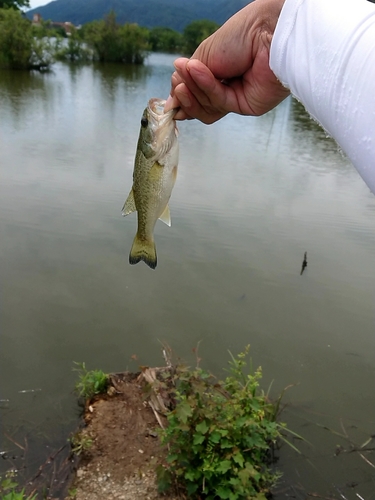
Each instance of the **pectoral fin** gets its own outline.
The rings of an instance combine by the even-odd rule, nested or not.
[[[122,214],[125,216],[135,211],[136,211],[133,189],[132,189],[129,194],[127,199],[122,209]]]
[[[160,215],[159,220],[160,220],[170,227],[171,225],[171,221],[170,210],[168,204],[167,204],[162,214]]]

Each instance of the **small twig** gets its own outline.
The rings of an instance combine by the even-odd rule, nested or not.
[[[51,474],[50,485],[50,490],[51,490],[55,480],[56,474],[56,461],[54,461],[53,464],[53,473]]]
[[[362,449],[370,443],[374,438],[374,436],[370,436],[360,447]]]
[[[172,368],[172,363],[170,357],[170,353],[166,351],[168,350],[165,347],[162,351],[164,359],[165,359],[166,364],[168,368]]]
[[[109,377],[109,381],[112,385],[115,390],[117,394],[123,394],[123,392],[119,390],[119,386],[117,385],[117,381],[115,377],[115,374],[110,374]]]
[[[8,439],[19,448],[23,450],[24,452],[25,450],[25,448],[14,440],[13,438],[6,433],[4,431],[4,434],[6,437]]]
[[[331,497],[324,497],[316,493],[307,493],[308,496],[311,496],[315,498],[319,498],[325,500],[337,500]]]
[[[343,500],[348,500],[343,494],[339,488],[335,486],[336,489]]]
[[[304,271],[307,266],[307,252],[304,253],[304,258],[302,264],[300,275],[302,275]]]
[[[45,463],[40,466],[37,473],[34,478],[29,482],[31,482],[38,478],[42,473],[45,467],[51,463],[56,457],[67,445],[68,444],[65,444],[61,447],[52,455],[45,461]]]
[[[24,437],[25,447],[25,455],[26,457],[26,453],[28,452],[28,445],[27,436]]]
[[[196,361],[196,368],[199,368],[199,363],[200,365],[201,358],[199,358],[198,354],[199,348],[201,341],[200,339],[197,344],[197,347],[193,349],[194,355],[195,353]]]
[[[151,408],[152,409],[155,416],[161,428],[164,430],[165,427],[164,426],[156,409],[151,401],[148,402],[148,403]]]
[[[372,467],[375,468],[375,465],[370,461],[363,455],[361,454],[363,453],[359,453],[359,457],[360,455],[362,459]]]
[[[346,438],[350,438],[349,437],[343,424],[343,422],[341,418],[340,419],[340,424]]]

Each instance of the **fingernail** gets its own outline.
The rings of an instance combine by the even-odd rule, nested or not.
[[[187,62],[190,59],[184,58],[179,58],[175,60],[173,64],[174,64],[174,66],[178,73],[179,70],[180,71],[186,66]]]

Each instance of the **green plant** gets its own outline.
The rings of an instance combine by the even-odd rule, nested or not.
[[[21,12],[12,8],[0,9],[0,67],[12,69],[36,69],[43,70],[48,69],[54,60],[51,44],[45,40],[40,38],[34,38],[31,23],[23,16]],[[22,2],[13,2],[17,4]]]
[[[72,488],[68,490],[68,498],[71,500],[77,499],[76,498],[77,492],[77,488]]]
[[[219,27],[217,23],[213,21],[204,19],[193,21],[185,27],[183,34],[183,39],[185,43],[185,47],[184,48],[187,54],[191,55],[202,41],[215,32]]]
[[[38,496],[26,495],[25,488],[18,492],[15,490],[18,488],[18,484],[13,480],[13,474],[8,474],[5,479],[0,478],[0,490],[1,500],[36,500]]]
[[[67,60],[71,62],[86,62],[92,60],[93,56],[92,50],[88,49],[82,39],[80,32],[73,27],[72,26],[70,35],[65,43],[61,44],[61,42],[55,51],[55,57],[60,60]]]
[[[155,27],[150,30],[148,37],[149,42],[150,46],[150,49],[155,52],[167,52],[172,53],[181,51],[183,47],[183,43],[184,39],[182,34],[170,28],[162,27]]]
[[[25,7],[29,8],[30,6],[29,0],[0,0],[0,8],[6,8],[19,9],[23,7]]]
[[[108,375],[100,370],[87,370],[84,362],[80,363],[76,362],[74,364],[78,366],[72,370],[79,372],[79,379],[75,385],[75,388],[78,393],[79,397],[84,397],[82,398],[88,399],[92,398],[94,395],[106,392],[108,384]]]
[[[83,34],[84,40],[94,51],[98,60],[102,62],[121,62],[139,64],[143,64],[148,48],[148,30],[137,25],[128,23],[121,25],[117,23],[115,11],[111,10],[104,20],[90,22],[84,27]]]
[[[83,432],[78,432],[72,436],[69,441],[70,441],[72,447],[72,451],[76,454],[79,455],[84,452],[87,452],[91,447],[93,443],[93,440]]]
[[[276,422],[277,411],[266,395],[258,389],[261,376],[260,367],[252,374],[245,374],[246,360],[249,350],[249,345],[245,351],[230,361],[230,375],[223,381],[217,381],[212,375],[198,367],[193,370],[178,367],[174,378],[176,386],[174,397],[178,403],[168,416],[168,427],[162,431],[162,443],[168,446],[167,463],[157,467],[159,491],[167,490],[173,483],[184,486],[190,498],[221,499],[265,499],[271,487],[279,477],[279,473],[272,473],[270,467],[272,446],[280,436],[281,425]]]

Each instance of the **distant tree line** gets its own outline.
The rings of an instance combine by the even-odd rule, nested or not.
[[[15,69],[39,69],[48,68],[53,61],[52,53],[47,40],[38,39],[33,36],[31,25],[29,21],[22,16],[19,10],[12,8],[0,9],[0,66]]]
[[[202,40],[214,32],[219,26],[214,22],[207,20],[194,21],[187,26],[182,34],[169,28],[158,27],[151,30],[134,24],[117,24],[115,12],[111,11],[103,20],[89,22],[78,29],[70,25],[68,34],[62,26],[55,27],[50,21],[43,21],[38,25],[33,25],[18,8],[28,5],[28,0],[0,0],[0,66],[15,69],[47,69],[56,60],[66,60],[78,62],[95,60],[103,62],[117,62],[137,64],[142,64],[150,51],[177,53],[191,55]]]
[[[213,21],[207,20],[196,20],[187,25],[182,34],[169,28],[158,27],[154,28],[149,31],[149,42],[151,50],[155,52],[169,52],[174,53],[179,52],[187,55],[191,55],[202,41],[216,31],[219,27],[219,25]]]

